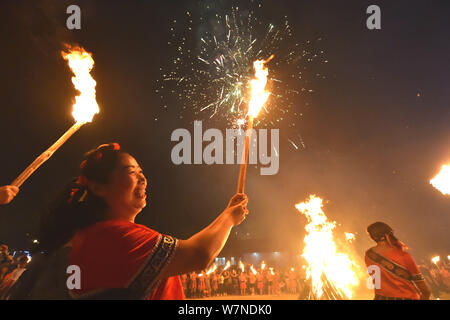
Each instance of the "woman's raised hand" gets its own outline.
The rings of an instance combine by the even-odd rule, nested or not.
[[[225,212],[228,212],[232,219],[234,227],[238,225],[245,219],[249,212],[246,206],[248,202],[248,199],[246,195],[242,193],[238,193],[233,196],[230,200]]]

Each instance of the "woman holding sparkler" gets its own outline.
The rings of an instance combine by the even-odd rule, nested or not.
[[[417,300],[415,299],[429,300],[431,292],[414,260],[410,254],[404,251],[407,247],[395,237],[392,228],[383,222],[376,222],[367,227],[367,231],[369,235],[378,245],[366,251],[365,259],[367,267],[376,266],[380,270],[379,274],[375,273],[372,277],[376,278],[378,276],[379,284],[375,279],[375,300]]]
[[[68,260],[64,268],[70,265],[79,267],[81,277],[79,286],[75,286],[69,293],[74,298],[131,299],[183,299],[184,295],[179,275],[206,268],[222,249],[233,227],[239,225],[248,214],[246,194],[237,194],[232,197],[227,207],[213,223],[187,240],[179,240],[167,235],[161,234],[142,225],[134,223],[134,219],[146,205],[147,181],[140,166],[131,155],[120,150],[120,146],[116,143],[100,146],[96,149],[88,152],[80,166],[80,174],[76,181],[68,186],[44,218],[39,251],[44,251],[49,255],[67,250]],[[47,296],[51,290],[43,289],[41,281],[33,281],[41,284],[35,288],[27,279],[33,274],[32,269],[29,276],[24,278],[28,284],[22,286],[27,288],[25,297],[19,294],[25,290],[19,290],[18,298],[62,298],[57,296]],[[64,278],[59,285],[61,292],[68,291]],[[55,287],[56,283],[47,283],[47,288]],[[59,272],[51,270],[55,275]]]

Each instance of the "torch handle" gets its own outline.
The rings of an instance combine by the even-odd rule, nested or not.
[[[77,122],[68,130],[51,146],[44,152],[39,156],[11,183],[11,185],[19,187],[37,170],[40,166],[52,156],[54,152],[58,149],[78,130],[84,123],[79,123]]]
[[[249,149],[251,136],[253,127],[253,117],[250,116],[249,118],[247,131],[246,133],[244,149],[243,156],[240,167],[239,176],[238,180],[237,193],[244,193],[245,187],[246,174],[248,162]]]

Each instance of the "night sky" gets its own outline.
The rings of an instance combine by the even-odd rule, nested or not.
[[[450,200],[435,189],[428,182],[450,158],[450,44],[450,1],[336,1],[264,0],[261,20],[288,15],[294,38],[301,42],[311,40],[317,50],[323,50],[329,62],[319,70],[327,75],[326,79],[310,78],[313,94],[298,96],[294,111],[303,116],[296,119],[296,132],[285,122],[280,122],[280,170],[276,176],[261,176],[255,166],[249,166],[246,190],[248,195],[250,215],[242,225],[234,230],[227,248],[232,250],[240,238],[273,244],[273,250],[301,251],[306,219],[297,212],[294,205],[314,194],[326,199],[325,214],[339,224],[336,233],[357,232],[356,248],[361,254],[371,243],[364,230],[371,222],[384,221],[391,225],[400,239],[411,247],[412,256],[429,259],[435,254],[448,255],[450,250]],[[187,238],[207,225],[222,211],[235,191],[239,167],[235,165],[173,165],[169,154],[175,143],[170,141],[172,130],[183,127],[193,132],[193,119],[204,120],[204,129],[218,125],[206,117],[185,112],[181,119],[178,101],[169,97],[162,99],[155,90],[161,77],[160,67],[167,65],[173,54],[167,43],[170,36],[170,21],[182,18],[187,10],[197,14],[223,13],[235,5],[250,7],[257,4],[246,1],[128,1],[3,1],[0,7],[2,75],[0,79],[2,148],[0,184],[7,185],[32,161],[72,125],[71,106],[76,93],[70,80],[72,75],[60,53],[63,43],[77,43],[93,54],[95,65],[92,75],[97,82],[97,97],[102,113],[77,133],[23,185],[18,196],[11,204],[0,207],[0,241],[18,249],[28,249],[36,231],[40,211],[76,172],[84,152],[103,143],[118,142],[139,161],[148,179],[150,194],[147,205],[136,221],[180,238]],[[82,30],[66,30],[66,7],[78,3],[82,12]],[[382,13],[382,30],[366,29],[366,8],[373,3],[379,5]],[[288,140],[300,137],[304,143],[297,151]],[[317,72],[312,64],[306,75]],[[296,87],[295,79],[289,85]]]

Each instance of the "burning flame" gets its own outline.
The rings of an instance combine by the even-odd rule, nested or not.
[[[446,165],[443,165],[439,174],[434,177],[430,182],[433,186],[443,194],[446,195],[450,195],[450,164]]]
[[[243,264],[241,260],[239,263],[242,273],[243,272],[245,272],[245,269]]]
[[[312,291],[315,297],[319,299],[323,296],[325,287],[330,287],[343,297],[352,298],[352,288],[359,284],[357,274],[351,269],[357,265],[345,253],[338,252],[333,238],[333,233],[336,223],[328,221],[322,209],[322,199],[311,194],[308,202],[297,203],[295,207],[306,216],[308,223],[305,228],[307,233],[304,240],[305,244],[303,252],[303,256],[308,263],[306,270],[307,279],[311,279],[312,283]]]
[[[438,256],[436,256],[431,259],[434,264],[438,264],[436,263],[440,261],[440,257]]]
[[[262,261],[261,266],[261,270],[264,270],[266,266],[266,265],[264,261]]]
[[[208,275],[216,271],[217,267],[216,263],[215,265],[214,263],[213,265],[206,273],[206,275]]]
[[[251,88],[251,98],[249,104],[249,108],[248,115],[251,117],[256,117],[266,102],[270,95],[270,92],[266,91],[265,89],[267,82],[268,73],[268,69],[264,65],[272,59],[275,55],[271,55],[267,60],[258,60],[254,61],[253,65],[255,70],[255,78],[251,80],[250,84]]]
[[[352,243],[353,240],[355,240],[355,234],[351,233],[344,232],[345,235],[348,242]]]
[[[230,261],[227,261],[225,266],[223,270],[224,271],[228,269],[228,267],[229,269],[231,265]]]
[[[253,274],[256,275],[257,273],[257,272],[254,268],[252,264],[250,267],[250,268]]]
[[[68,61],[69,66],[75,76],[72,78],[72,82],[77,90],[80,92],[80,95],[76,96],[72,114],[76,122],[81,123],[91,122],[95,114],[99,113],[99,107],[96,100],[96,81],[91,77],[90,72],[95,64],[91,54],[87,52],[82,48],[74,47],[69,50],[69,52],[62,52],[63,58]]]
[[[274,275],[275,275],[274,270],[273,272],[273,267],[270,267],[269,269],[271,274]]]

